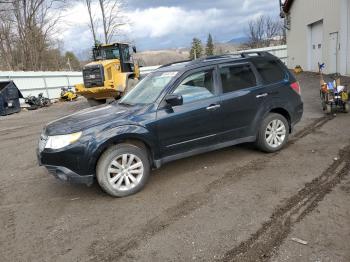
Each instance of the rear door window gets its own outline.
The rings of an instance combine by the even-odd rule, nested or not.
[[[220,67],[220,77],[221,75],[223,93],[227,93],[236,91],[247,88],[256,86],[257,84],[256,78],[250,66],[248,65],[233,65],[229,66],[226,66]]]
[[[283,81],[285,77],[285,73],[284,71],[277,61],[270,60],[255,60],[254,63],[258,72],[263,80],[264,84],[270,84],[278,82]]]

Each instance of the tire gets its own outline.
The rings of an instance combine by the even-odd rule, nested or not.
[[[104,152],[98,161],[96,171],[97,180],[102,189],[111,196],[116,197],[125,197],[137,193],[144,187],[148,180],[150,175],[150,164],[146,148],[143,148],[132,144],[122,143],[110,147]],[[136,168],[130,169],[131,166],[135,166]],[[132,164],[128,164],[130,160]]]
[[[344,111],[345,113],[349,113],[349,104],[346,102],[344,105]]]
[[[106,100],[104,99],[99,100],[91,99],[87,99],[89,105],[92,107],[104,104],[105,102],[106,104]]]
[[[289,134],[289,126],[288,122],[285,117],[279,114],[275,113],[270,113],[262,122],[258,132],[256,144],[259,149],[264,152],[271,153],[278,151],[284,147],[288,140]],[[269,132],[270,134],[266,133]]]
[[[129,78],[127,81],[127,86],[124,92],[124,96],[126,94],[134,88],[138,82],[138,79],[133,78]]]

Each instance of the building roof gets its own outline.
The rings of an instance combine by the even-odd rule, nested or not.
[[[292,5],[294,1],[295,0],[286,0],[282,7],[284,12],[287,13],[289,12]]]

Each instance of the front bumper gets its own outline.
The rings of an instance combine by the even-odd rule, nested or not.
[[[58,151],[51,151],[44,149],[46,150],[41,151],[38,147],[37,152],[37,156],[38,164],[45,167],[53,176],[63,181],[67,181],[67,182],[84,184],[89,186],[93,184],[95,175],[93,170],[89,167],[89,158],[87,154],[85,154],[84,146],[78,146],[77,147],[73,146],[64,150]]]
[[[50,173],[55,177],[60,180],[72,183],[87,184],[85,185],[90,186],[92,185],[94,181],[94,177],[93,175],[89,175],[81,176],[69,169],[61,166],[55,166],[45,165],[45,166],[49,172]]]
[[[105,87],[103,86],[99,87],[95,87],[87,88],[82,84],[79,84],[75,85],[76,94],[86,97],[87,99],[91,98],[96,99],[105,99],[113,97],[118,97],[121,93],[121,91],[114,88],[110,86]]]

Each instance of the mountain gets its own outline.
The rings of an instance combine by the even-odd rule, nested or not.
[[[248,42],[249,38],[247,37],[237,37],[239,38],[234,38],[227,42],[228,43],[239,45],[240,45],[244,43]]]

